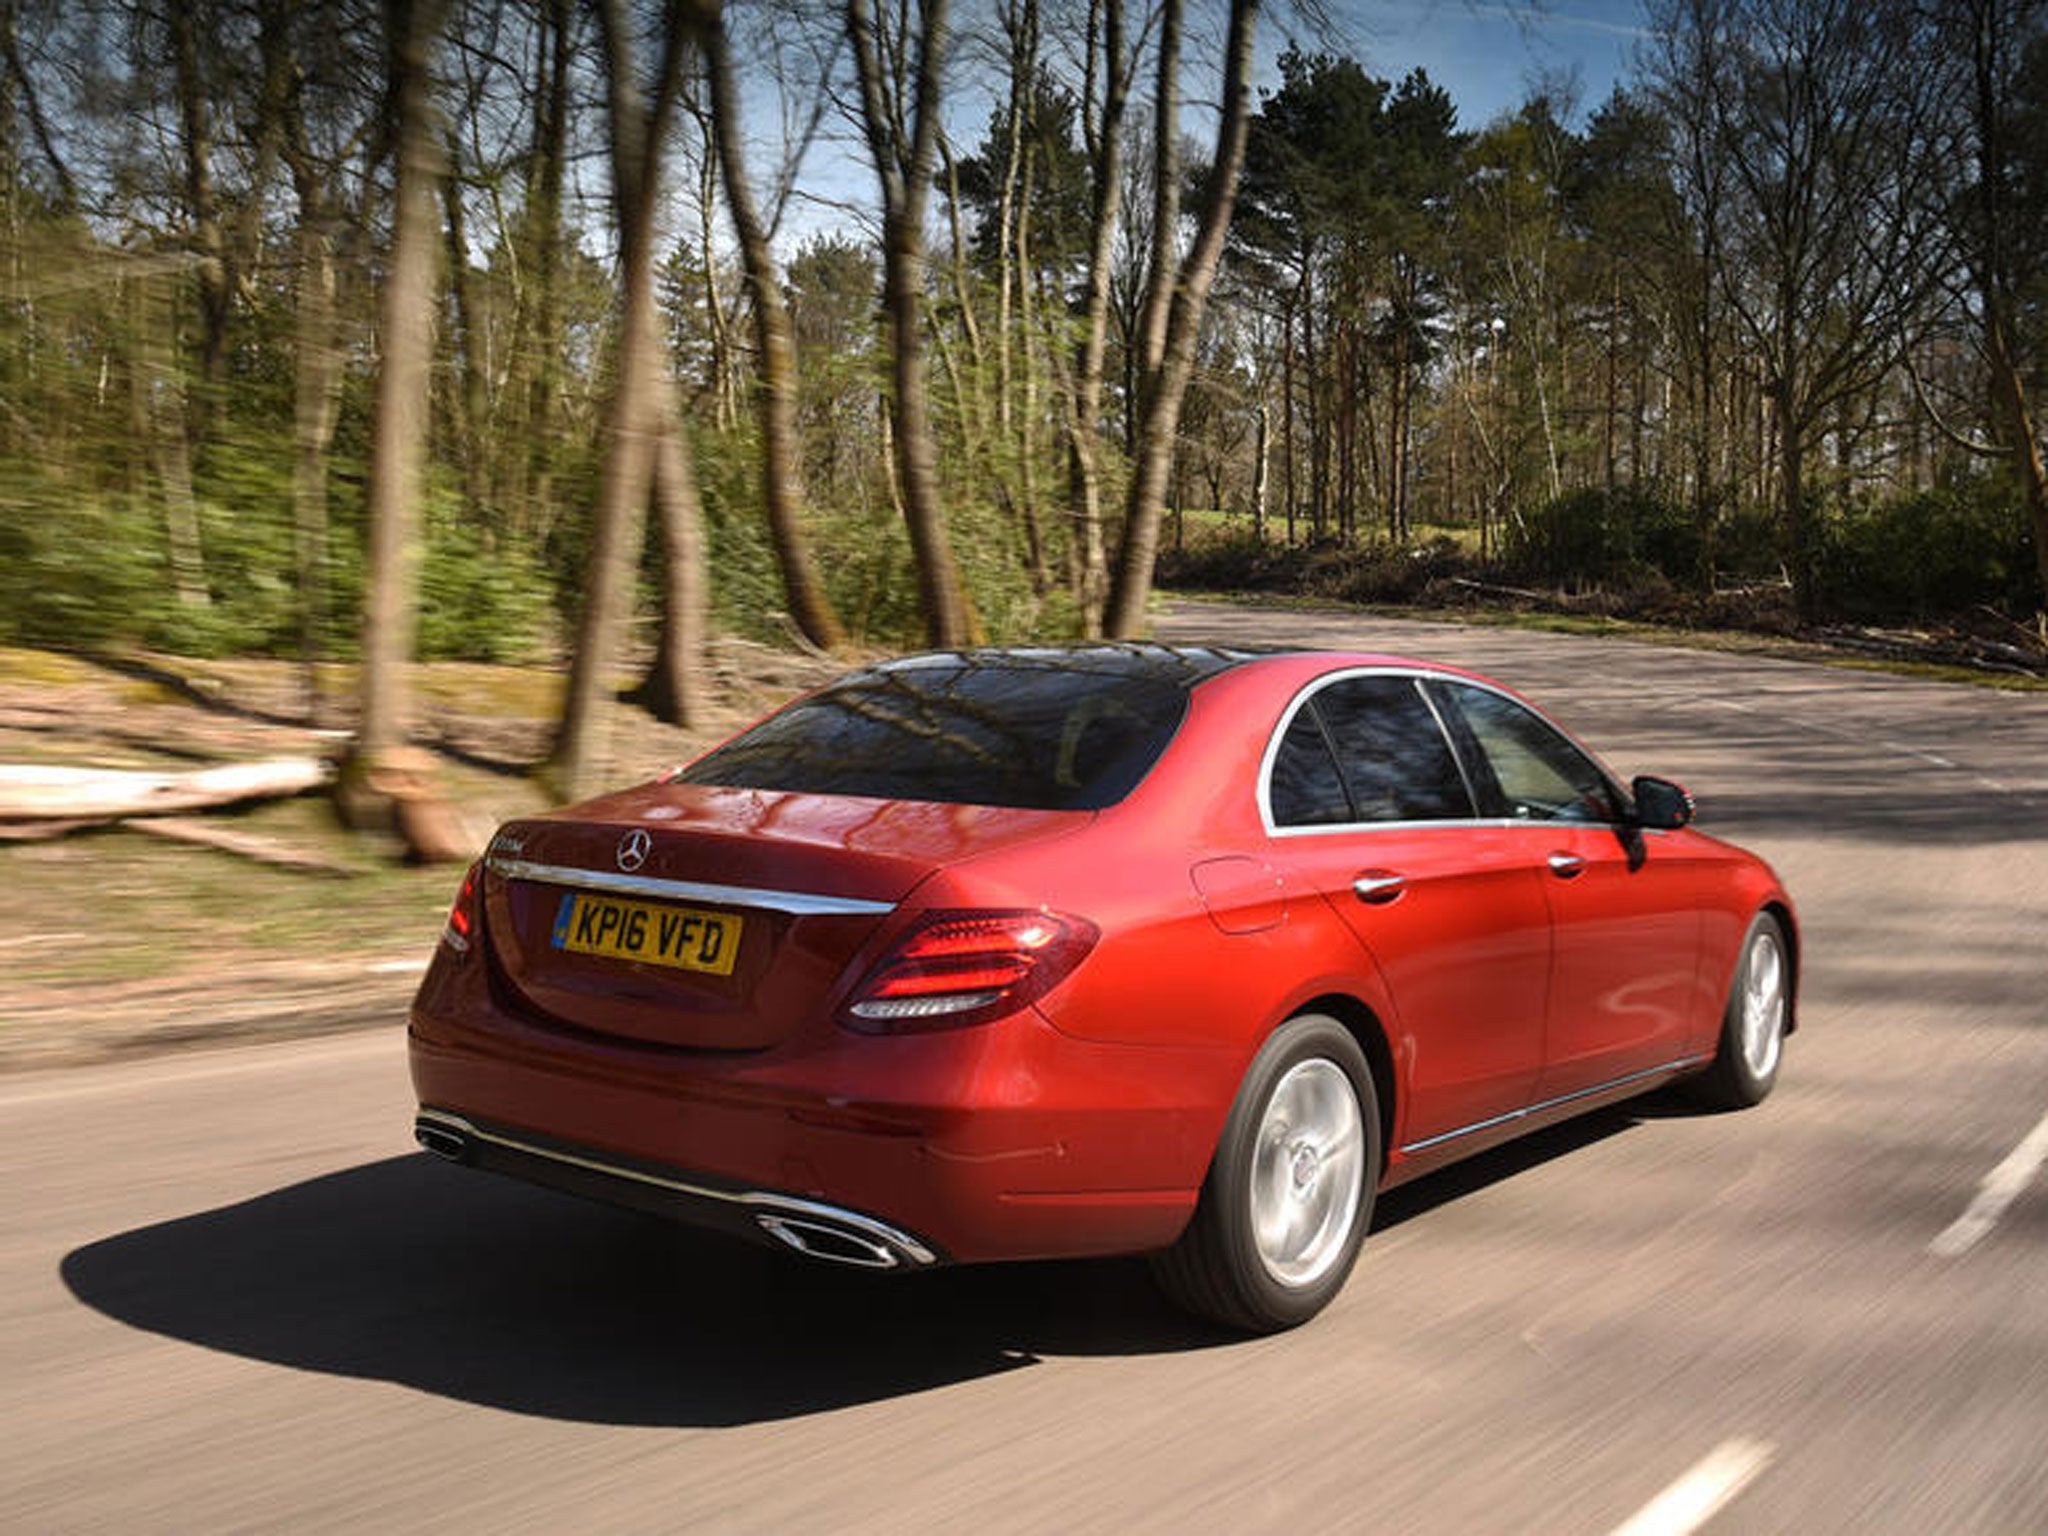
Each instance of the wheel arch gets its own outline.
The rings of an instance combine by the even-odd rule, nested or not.
[[[1759,914],[1772,916],[1786,940],[1787,961],[1790,971],[1784,1033],[1788,1036],[1797,1029],[1799,986],[1802,966],[1801,945],[1798,925],[1788,900],[1781,895],[1773,895],[1762,904]]]

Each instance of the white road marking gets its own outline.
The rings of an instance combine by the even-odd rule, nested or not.
[[[1929,1252],[1948,1259],[1962,1255],[1987,1236],[2011,1204],[2023,1193],[2048,1157],[2048,1113],[2044,1116],[2012,1152],[1986,1175],[1968,1209],[1929,1243]]]
[[[1879,748],[1903,756],[1910,757],[1942,769],[1967,773],[1977,785],[2003,795],[2016,795],[2020,793],[2011,786],[1981,774],[1950,758],[1899,741],[1879,739],[1876,744]],[[1796,727],[1814,735],[1861,744],[1867,739],[1856,731],[1825,725],[1810,719],[1796,721]],[[1776,715],[1776,711],[1717,696],[1696,696],[1697,702],[1705,706],[1726,709],[1752,715]]]
[[[370,964],[365,967],[366,973],[376,975],[417,974],[426,972],[430,962],[426,957],[382,961]]]
[[[1770,1460],[1774,1449],[1768,1442],[1733,1438],[1721,1444],[1613,1532],[1613,1536],[1683,1536],[1699,1530],[1761,1472]]]

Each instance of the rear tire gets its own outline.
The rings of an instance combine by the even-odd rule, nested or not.
[[[1165,1294],[1187,1310],[1244,1332],[1269,1333],[1296,1326],[1314,1316],[1343,1288],[1369,1225],[1382,1160],[1378,1106],[1369,1066],[1354,1037],[1335,1018],[1301,1014],[1276,1030],[1255,1057],[1233,1102],[1192,1221],[1180,1241],[1151,1260]]]
[[[1789,1021],[1792,977],[1790,946],[1782,923],[1770,912],[1758,913],[1745,937],[1731,987],[1714,1063],[1689,1086],[1695,1098],[1708,1106],[1723,1109],[1748,1108],[1762,1101],[1774,1087],[1782,1060],[1784,1035]]]

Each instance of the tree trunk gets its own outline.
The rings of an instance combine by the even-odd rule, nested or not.
[[[768,526],[792,620],[806,639],[820,648],[833,649],[844,643],[843,627],[818,574],[804,522],[806,502],[798,412],[799,375],[789,319],[768,238],[747,180],[741,137],[741,113],[721,7],[713,0],[701,0],[699,36],[708,68],[715,138],[723,171],[727,206],[735,229],[749,289],[759,363],[758,417],[761,431],[763,487]]]
[[[1123,0],[1097,0],[1102,25],[1100,49],[1101,111],[1090,124],[1091,234],[1083,315],[1076,350],[1073,393],[1069,416],[1069,508],[1075,527],[1078,578],[1075,594],[1083,637],[1100,635],[1109,582],[1098,451],[1115,245],[1117,231],[1129,76],[1124,41]],[[1088,57],[1091,71],[1096,68],[1096,40],[1091,29]]]
[[[1348,318],[1338,320],[1334,345],[1337,394],[1336,407],[1336,447],[1337,451],[1336,510],[1339,540],[1346,545],[1352,542],[1355,533],[1357,509],[1358,351],[1356,327]]]
[[[187,2],[166,6],[178,105],[189,247],[194,255],[201,320],[200,386],[185,427],[194,443],[205,444],[221,402],[226,380],[227,333],[231,298],[225,259],[225,243],[212,179],[213,145],[210,83],[202,77],[197,7]]]
[[[131,280],[138,357],[135,372],[135,422],[149,448],[150,469],[163,507],[171,581],[181,605],[206,608],[210,602],[198,509],[193,487],[185,388],[175,357],[176,303],[167,290],[173,279],[145,272]]]
[[[299,644],[309,721],[319,725],[326,711],[317,667],[327,648],[330,624],[328,467],[342,387],[343,359],[335,319],[337,278],[328,193],[307,141],[301,92],[288,87],[277,101],[279,149],[291,176],[297,214],[293,284],[293,424],[292,499],[295,572],[298,591]],[[270,66],[289,80],[299,72],[282,35],[287,18],[281,6],[270,6],[263,15]]]
[[[1772,415],[1778,439],[1781,540],[1791,581],[1795,610],[1802,622],[1812,623],[1815,610],[1811,540],[1803,480],[1804,450],[1803,433],[1796,414],[1794,389],[1790,381],[1782,376],[1772,381],[1770,388]]]
[[[368,490],[369,541],[362,646],[362,707],[357,756],[371,766],[406,739],[410,703],[409,666],[415,648],[420,550],[419,511],[428,417],[437,241],[435,199],[442,168],[431,100],[430,59],[439,35],[445,0],[390,0],[386,15],[390,31],[397,166],[392,248],[380,303],[381,365],[375,384]]]
[[[299,591],[301,656],[305,671],[309,718],[317,724],[323,711],[317,668],[325,649],[329,616],[327,467],[340,394],[341,358],[334,327],[335,276],[331,248],[318,204],[302,188],[294,334],[294,421],[292,483],[294,541]]]
[[[560,315],[562,208],[569,102],[570,0],[547,0],[542,7],[544,64],[537,72],[545,83],[537,106],[526,209],[532,299],[523,355],[527,370],[523,494],[514,500],[522,533],[535,540],[545,536],[553,521],[556,401],[563,348]]]
[[[683,26],[670,26],[650,99],[642,100],[625,0],[599,0],[598,12],[605,59],[623,300],[615,384],[609,405],[585,596],[559,730],[547,771],[555,789],[573,799],[593,794],[606,770],[612,675],[629,614],[661,421],[661,392],[667,385],[654,283],[655,230],[662,150],[681,81]]]
[[[1283,493],[1287,544],[1291,549],[1297,543],[1296,431],[1293,306],[1289,304],[1282,313],[1283,346],[1282,351],[1282,451]]]
[[[1270,408],[1263,395],[1256,406],[1254,468],[1251,494],[1255,540],[1261,547],[1265,544],[1269,493],[1270,449]]]
[[[1395,335],[1395,353],[1391,370],[1391,398],[1388,404],[1388,515],[1391,540],[1398,545],[1405,544],[1409,537],[1408,498],[1409,461],[1408,454],[1409,423],[1412,382],[1409,351],[1410,339],[1403,316]]]
[[[446,126],[444,172],[441,179],[449,297],[455,331],[456,376],[448,397],[454,449],[467,515],[477,520],[488,501],[484,476],[483,447],[488,409],[488,387],[481,355],[482,330],[478,322],[468,258],[465,209],[456,153],[458,146],[452,125]]]
[[[884,318],[891,356],[890,405],[898,492],[915,559],[929,643],[948,649],[970,642],[972,624],[941,502],[935,443],[929,409],[922,325],[926,260],[923,219],[936,156],[942,59],[947,39],[947,0],[925,0],[912,62],[895,56],[902,68],[886,71],[868,0],[847,0],[846,14],[861,90],[863,124],[880,184],[883,203]]]
[[[628,698],[664,722],[686,728],[701,723],[706,705],[703,668],[708,606],[704,569],[701,508],[689,456],[686,428],[673,383],[664,381],[662,409],[663,422],[655,449],[652,478],[652,505],[662,541],[664,583],[661,622],[654,657],[646,675]]]
[[[1136,638],[1143,629],[1158,549],[1159,517],[1174,450],[1181,405],[1192,369],[1203,313],[1233,211],[1249,123],[1249,73],[1259,0],[1231,0],[1221,123],[1196,238],[1184,261],[1163,260],[1155,265],[1154,278],[1172,288],[1165,310],[1164,344],[1143,385],[1139,445],[1126,504],[1125,526],[1104,631],[1115,638]],[[1159,175],[1168,182],[1179,179],[1178,147],[1169,134],[1155,148]],[[1178,81],[1167,65],[1168,51],[1162,50],[1160,95],[1177,95]],[[1166,16],[1176,32],[1182,0],[1164,0]],[[1155,231],[1155,239],[1170,244],[1174,235],[1170,227]],[[1160,122],[1171,125],[1174,114],[1162,109]]]

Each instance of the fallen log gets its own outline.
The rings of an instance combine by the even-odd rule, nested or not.
[[[289,797],[324,787],[333,778],[332,764],[318,758],[291,757],[180,772],[74,768],[43,765],[0,764],[0,821],[85,821],[146,816],[229,805],[251,800]]]
[[[284,868],[345,877],[359,873],[355,868],[316,850],[295,847],[268,836],[232,829],[201,818],[179,817],[125,818],[122,827],[165,839],[212,848],[254,861]]]
[[[1493,596],[1508,596],[1520,599],[1544,602],[1556,601],[1569,602],[1569,597],[1561,592],[1542,592],[1529,589],[1454,576],[1447,579],[1449,585]]]
[[[114,820],[105,816],[84,819],[0,821],[0,843],[52,841],[78,831],[112,825]]]

